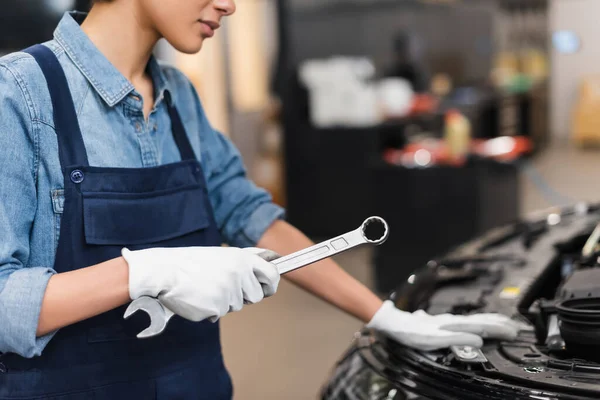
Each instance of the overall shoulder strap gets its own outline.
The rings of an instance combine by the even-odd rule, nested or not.
[[[23,51],[32,55],[39,65],[45,77],[51,98],[53,109],[54,124],[58,141],[59,155],[62,168],[64,169],[70,166],[88,166],[88,159],[69,86],[63,69],[54,53],[45,45],[37,44]]]
[[[172,105],[171,94],[167,91],[165,94],[165,99],[169,112],[171,123],[173,136],[179,150],[182,160],[192,160],[197,158],[190,143],[180,116],[176,108]]]

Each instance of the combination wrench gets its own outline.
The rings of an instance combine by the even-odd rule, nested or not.
[[[347,233],[282,257],[271,251],[266,251],[257,255],[276,266],[281,276],[295,270],[346,251],[364,244],[381,245],[386,241],[389,235],[389,229],[387,223],[383,218],[375,216],[366,219],[360,227]],[[138,334],[137,338],[149,338],[161,334],[165,329],[169,321],[175,314],[164,306],[156,297],[142,296],[131,302],[124,315],[125,320],[141,309],[150,316],[150,326]]]

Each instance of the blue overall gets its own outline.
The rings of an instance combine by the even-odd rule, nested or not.
[[[54,268],[59,274],[119,257],[123,247],[135,250],[153,247],[218,246],[222,243],[214,218],[201,166],[195,156],[178,113],[167,97],[173,135],[181,156],[181,162],[149,168],[100,168],[90,166],[67,81],[61,66],[52,51],[40,45],[25,50],[36,58],[45,76],[51,96],[61,165],[64,175],[65,204]],[[129,320],[123,318],[124,306],[98,316],[61,329],[47,346],[41,356],[29,359],[13,354],[4,354],[2,361],[7,373],[0,373],[0,399],[58,399],[62,400],[89,399],[204,399],[209,400],[232,399],[232,384],[222,358],[219,324],[206,321],[195,323],[176,316],[162,335],[149,339],[138,339],[134,336],[149,325],[146,313],[138,313]]]

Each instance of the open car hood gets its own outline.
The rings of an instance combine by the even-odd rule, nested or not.
[[[376,400],[429,399],[600,399],[600,327],[594,318],[600,318],[600,303],[592,301],[597,296],[600,300],[600,270],[598,259],[600,232],[600,214],[598,205],[578,206],[538,213],[525,221],[496,229],[429,263],[417,271],[390,296],[398,308],[409,311],[423,309],[432,314],[455,313],[498,312],[527,323],[531,330],[521,332],[515,342],[487,341],[481,351],[457,348],[431,352],[421,352],[410,349],[368,330],[357,333],[353,342],[336,366],[322,393],[322,399]],[[589,307],[566,309],[570,302],[590,303]],[[575,326],[575,334],[570,334],[566,327]]]

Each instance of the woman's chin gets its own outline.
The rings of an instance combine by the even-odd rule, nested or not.
[[[167,41],[178,51],[185,54],[196,54],[201,50],[203,43],[205,39],[202,37],[196,38],[183,41],[170,41],[168,38]]]

